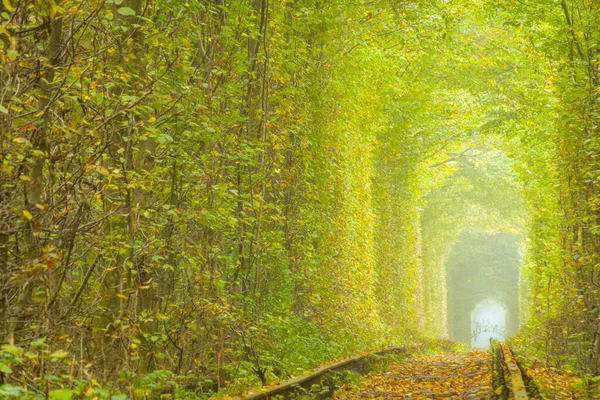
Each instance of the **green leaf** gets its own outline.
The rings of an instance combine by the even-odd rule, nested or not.
[[[161,134],[157,137],[157,141],[162,144],[170,143],[173,142],[173,138],[170,135],[166,134]]]
[[[7,374],[11,374],[12,372],[12,370],[8,365],[0,363],[0,372],[6,373]]]
[[[55,400],[70,400],[77,392],[73,390],[67,389],[56,389],[58,390],[53,390],[49,392],[49,398]]]
[[[33,347],[47,346],[45,343],[46,337],[41,337],[43,338],[37,339],[31,342],[30,346]]]
[[[8,114],[8,109],[1,105],[0,106],[0,112],[7,114]]]
[[[6,9],[10,12],[12,12],[14,9],[10,1],[8,0],[2,0],[2,2]]]
[[[134,10],[132,8],[126,7],[121,7],[118,9],[118,13],[124,16],[132,16],[136,14]]]
[[[64,358],[68,356],[68,352],[65,352],[67,351],[60,349],[62,350],[58,350],[49,356],[52,358],[58,358],[56,359]]]
[[[8,398],[20,398],[17,396],[20,396],[24,390],[22,387],[10,385],[11,384],[5,384],[0,386],[0,398],[4,398],[3,396],[7,397]]]
[[[2,351],[16,356],[20,355],[24,353],[24,349],[17,347],[13,345],[5,344],[6,345],[2,345],[1,348]]]

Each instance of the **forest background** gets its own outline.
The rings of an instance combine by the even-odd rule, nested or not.
[[[167,383],[183,388],[190,379],[235,390],[288,377],[326,361],[365,350],[446,335],[445,259],[462,231],[519,233],[524,254],[521,281],[519,345],[523,351],[592,376],[600,373],[599,267],[600,243],[599,86],[600,4],[593,0],[445,0],[425,1],[393,0],[162,0],[3,0],[0,6],[0,338],[0,395],[69,397],[78,393],[101,398],[116,394],[140,397]]]

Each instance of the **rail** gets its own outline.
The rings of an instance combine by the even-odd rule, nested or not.
[[[493,347],[493,351],[495,351],[495,360],[498,360],[494,364],[495,373],[499,377],[501,382],[499,385],[502,388],[499,399],[529,400],[524,379],[515,357],[508,345],[504,342],[500,342]]]
[[[394,347],[357,356],[335,363],[323,366],[309,373],[291,379],[270,387],[247,393],[234,396],[234,400],[255,400],[270,399],[275,397],[289,399],[305,390],[309,390],[315,385],[321,384],[334,375],[344,371],[364,373],[371,357],[392,354],[403,354],[407,352],[406,347]],[[504,399],[525,400],[529,399],[521,370],[514,355],[506,343],[502,342],[493,344],[492,351],[494,355],[494,372],[500,379],[494,383],[494,399]]]
[[[395,347],[384,350],[375,351],[362,355],[357,356],[332,364],[321,367],[309,373],[291,379],[274,386],[257,391],[239,395],[232,397],[236,400],[256,400],[269,399],[275,396],[283,396],[283,398],[290,398],[298,391],[302,389],[308,390],[314,385],[319,385],[322,381],[336,373],[347,371],[363,372],[368,364],[370,358],[377,356],[381,356],[391,354],[401,354],[406,353],[406,347]]]

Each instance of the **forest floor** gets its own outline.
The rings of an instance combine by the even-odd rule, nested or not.
[[[535,384],[535,390],[540,393],[533,398],[541,398],[551,400],[595,399],[600,399],[600,387],[597,383],[598,380],[592,378],[592,382],[586,384],[585,380],[578,376],[574,372],[547,366],[541,360],[526,360],[522,358],[519,361],[529,377]]]
[[[391,363],[386,371],[367,375],[358,387],[351,388],[338,394],[335,398],[339,400],[360,399],[439,399],[448,398],[473,400],[490,398],[492,377],[490,352],[484,351],[471,351],[462,353],[447,353],[435,355],[424,356],[401,363]]]

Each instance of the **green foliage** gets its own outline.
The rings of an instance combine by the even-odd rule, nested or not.
[[[4,0],[0,9],[0,316],[3,347],[0,360],[0,394],[38,396],[48,388],[56,398],[84,395],[141,398],[165,391],[181,396],[244,388],[296,375],[323,362],[363,350],[446,334],[445,261],[452,246],[464,229],[520,232],[526,252],[521,289],[527,346],[561,362],[581,361],[580,368],[597,371],[597,321],[598,149],[598,4],[583,1],[541,2],[528,6],[512,1],[321,1],[301,0],[163,1],[157,4],[131,0],[99,2],[23,0],[16,6]]]
[[[380,228],[383,217],[374,207],[382,201],[371,185],[386,173],[377,169],[383,140],[402,133],[395,125],[388,97],[399,98],[406,86],[390,59],[413,62],[416,55],[397,53],[389,43],[418,45],[419,31],[438,27],[429,23],[404,35],[397,28],[403,24],[387,2],[271,2],[186,2],[171,0],[147,7],[137,0],[92,4],[75,0],[60,5],[30,1],[2,11],[1,72],[2,197],[0,317],[7,322],[0,327],[2,338],[25,348],[44,335],[47,339],[38,351],[55,379],[27,359],[16,372],[13,359],[1,366],[12,385],[20,378],[49,383],[57,396],[69,396],[69,390],[90,391],[104,397],[121,392],[91,383],[81,386],[80,381],[112,382],[130,397],[142,397],[168,389],[181,394],[186,386],[183,376],[201,383],[189,389],[202,393],[227,386],[232,390],[295,375],[322,362],[388,343],[407,341],[418,332],[418,283],[411,275],[419,269],[417,213],[410,210],[411,221],[403,223],[403,211],[389,215],[411,230],[406,245],[399,237],[389,244],[403,258],[390,265],[373,245],[387,234]],[[407,203],[398,199],[396,210],[417,204],[418,194]],[[384,285],[388,276],[395,276],[396,285]],[[417,8],[405,18],[419,19]],[[386,191],[398,185],[389,180]],[[419,178],[405,176],[407,183]]]

